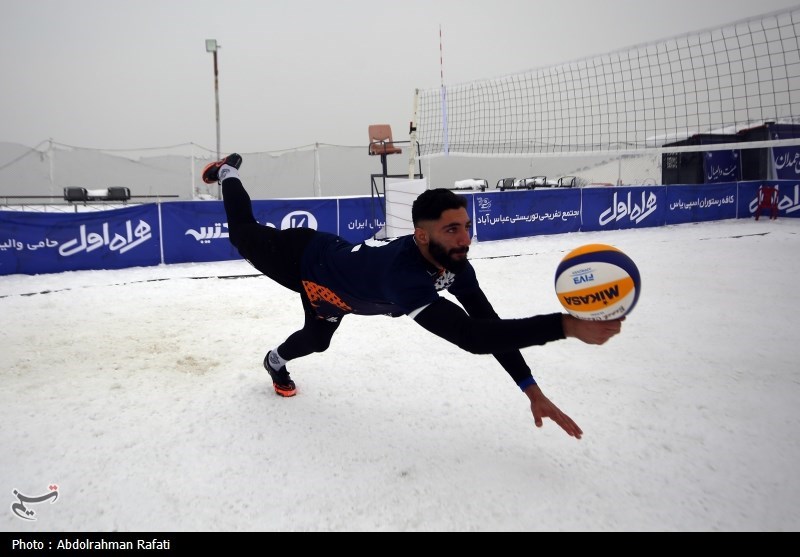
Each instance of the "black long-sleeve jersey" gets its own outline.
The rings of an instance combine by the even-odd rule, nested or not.
[[[389,240],[371,240],[358,244],[352,244],[333,234],[319,233],[310,242],[303,256],[301,278],[305,292],[319,317],[325,319],[337,319],[349,313],[367,315],[410,316],[425,329],[471,353],[493,355],[521,388],[534,383],[530,369],[519,352],[520,348],[537,345],[564,338],[560,312],[519,319],[500,319],[478,283],[474,268],[469,262],[458,274],[436,268],[423,257],[412,235]],[[455,297],[464,309],[438,293],[445,289]]]

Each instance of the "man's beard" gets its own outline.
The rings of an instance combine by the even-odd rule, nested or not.
[[[455,259],[452,255],[461,253],[466,254],[470,248],[466,247],[458,249],[453,249],[448,252],[442,245],[431,239],[429,243],[429,252],[436,262],[450,272],[457,273],[463,270],[466,266],[468,261],[467,257],[460,259]]]

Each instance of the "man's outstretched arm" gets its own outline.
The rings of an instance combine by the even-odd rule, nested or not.
[[[460,307],[445,298],[441,298],[416,315],[415,320],[427,330],[472,353],[492,353],[507,356],[523,347],[543,344],[552,340],[574,337],[588,344],[603,344],[613,336],[620,332],[623,319],[611,321],[584,321],[566,314],[550,314],[528,318],[507,320],[499,319],[472,318]],[[507,369],[529,399],[536,427],[543,427],[543,418],[550,418],[570,436],[580,439],[583,433],[580,427],[545,396],[528,371],[515,373]],[[530,378],[525,380],[514,376],[523,374]],[[472,341],[478,337],[480,341]]]
[[[506,352],[565,338],[562,326],[562,314],[556,313],[517,319],[500,319],[495,317],[477,318],[470,317],[463,308],[447,299],[440,297],[414,317],[415,321],[428,331],[452,343],[469,352],[477,354],[489,354],[499,352]]]
[[[469,352],[479,354],[486,354],[509,351],[571,337],[576,338],[588,344],[601,345],[620,332],[623,318],[609,321],[591,321],[578,319],[573,316],[562,313],[546,314],[517,319],[477,318],[470,317],[463,308],[445,298],[441,297],[414,316],[415,321],[428,331],[447,340]]]

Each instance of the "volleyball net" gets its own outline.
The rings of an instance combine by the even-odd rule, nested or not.
[[[443,157],[501,159],[519,176],[527,170],[510,159],[522,159],[529,164],[528,174],[554,178],[606,165],[608,172],[586,173],[583,182],[631,182],[636,179],[661,182],[666,165],[716,152],[718,161],[727,161],[733,151],[761,149],[755,159],[774,147],[779,157],[794,157],[786,149],[800,150],[800,6],[717,27],[555,66],[502,77],[417,91],[415,122],[420,157],[423,161]],[[748,142],[778,141],[771,145]]]

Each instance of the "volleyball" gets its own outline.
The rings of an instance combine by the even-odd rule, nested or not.
[[[555,288],[559,301],[566,311],[577,318],[588,320],[610,320],[620,318],[631,312],[638,300],[641,289],[640,273],[632,259],[616,247],[604,244],[588,244],[570,251],[561,261],[557,268],[555,276]]]

